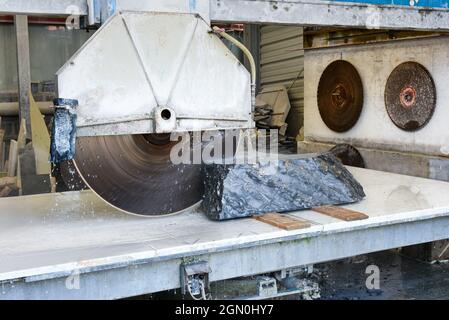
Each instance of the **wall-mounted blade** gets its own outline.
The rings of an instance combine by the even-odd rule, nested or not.
[[[385,101],[386,109],[390,118],[397,127],[407,131],[414,131],[419,129],[426,125],[433,115],[436,104],[436,90],[433,79],[425,67],[418,63],[414,62],[406,62],[397,66],[390,75],[387,81],[385,89]]]
[[[317,101],[320,114],[327,127],[336,132],[343,132],[347,131],[353,127],[359,118],[363,104],[363,86],[359,74],[353,65],[346,61],[342,60],[337,60],[328,65],[322,74],[318,86]]]

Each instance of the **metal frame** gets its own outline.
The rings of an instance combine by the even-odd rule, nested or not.
[[[28,20],[28,16],[24,15],[15,15],[14,20],[16,37],[17,59],[17,65],[19,101],[19,119],[24,119],[26,122],[26,138],[31,140],[31,129],[30,106],[30,101],[31,83],[29,39]]]
[[[431,8],[385,5],[374,5],[365,0],[360,0],[360,3],[313,0],[283,0],[279,1],[259,0],[208,0],[199,0],[192,2],[195,6],[187,8],[190,12],[199,12],[205,16],[210,10],[210,20],[217,22],[234,22],[301,25],[314,26],[331,26],[394,29],[433,30],[449,31],[449,10],[442,8]],[[87,0],[5,0],[0,2],[0,14],[54,15],[70,15],[68,8],[72,6],[79,7],[79,15],[88,15]],[[132,10],[137,4],[137,0],[115,0],[117,10]],[[141,8],[154,8],[154,3],[146,3],[139,1],[137,5]],[[100,5],[105,11],[105,1],[108,5],[111,0],[102,0]],[[172,0],[163,5],[173,7],[176,0]],[[208,20],[207,16],[203,17]]]
[[[314,0],[288,0],[278,1],[256,0],[211,0],[211,21],[278,24],[284,24],[310,26],[331,26],[385,29],[440,30],[449,30],[449,10],[438,8],[423,8],[399,6],[376,5],[365,3],[356,3]]]
[[[210,243],[197,246],[193,249],[173,253],[162,256],[147,256],[145,252],[112,259],[96,265],[86,262],[86,267],[79,269],[79,289],[67,290],[66,283],[74,271],[67,267],[59,266],[59,271],[55,269],[52,273],[32,275],[0,282],[0,299],[113,299],[122,298],[180,288],[179,268],[183,261],[207,261],[211,270],[210,277],[211,282],[238,277],[277,271],[282,269],[319,263],[383,250],[449,238],[449,211],[440,214],[412,215],[392,218],[370,219],[368,223],[359,222],[353,223],[344,228],[328,228],[319,232],[301,232],[280,236],[260,235],[249,241],[229,241],[225,244]]]
[[[79,15],[87,15],[88,12],[86,0],[31,0],[2,0],[0,3],[0,15],[15,15],[19,14],[28,15],[42,15],[49,16],[47,15],[66,16],[71,15],[75,7],[79,9]]]

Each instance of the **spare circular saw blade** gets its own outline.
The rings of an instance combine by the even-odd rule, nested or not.
[[[177,142],[171,142],[169,135],[147,134],[149,135],[138,135],[83,137],[77,138],[77,151],[74,162],[78,171],[85,182],[96,194],[108,203],[118,209],[128,213],[145,216],[157,216],[177,213],[195,205],[202,200],[203,186],[199,165],[187,164],[173,164],[170,159],[170,151]]]
[[[407,131],[414,131],[419,129],[426,125],[433,115],[436,104],[436,90],[434,82],[430,74],[425,67],[418,63],[414,62],[406,62],[397,66],[390,75],[387,81],[385,91],[385,103],[387,112],[390,118],[397,127]]]
[[[337,60],[328,65],[321,76],[318,87],[317,98],[319,111],[322,118],[327,127],[336,132],[345,132],[352,128],[356,123],[361,113],[363,104],[363,88],[361,79],[358,72],[352,64],[343,60]]]
[[[338,144],[329,150],[330,154],[331,153],[339,159],[344,165],[357,167],[361,168],[365,168],[365,163],[363,157],[359,151],[354,147],[352,145],[346,144]]]

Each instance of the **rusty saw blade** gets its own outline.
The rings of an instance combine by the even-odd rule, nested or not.
[[[85,182],[95,193],[112,206],[128,213],[146,216],[156,216],[176,213],[197,204],[201,200],[203,193],[203,185],[199,165],[187,164],[173,164],[170,158],[170,151],[177,142],[170,141],[169,135],[148,134],[150,135],[138,135],[83,137],[77,138],[77,151],[74,162],[78,171]]]
[[[433,115],[436,104],[436,90],[434,82],[430,74],[425,67],[418,63],[414,62],[406,62],[397,66],[390,75],[387,81],[385,89],[385,104],[388,115],[395,125],[401,129],[408,131],[414,131],[419,129],[426,125]]]
[[[362,82],[358,73],[354,66],[349,62],[342,60],[337,60],[328,65],[322,74],[318,86],[317,99],[319,111],[323,121],[331,130],[338,132],[345,132],[352,128],[356,124],[362,110],[363,102],[363,91]]]

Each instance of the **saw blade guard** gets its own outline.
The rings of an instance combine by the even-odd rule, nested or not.
[[[57,73],[58,96],[78,101],[77,114],[77,136],[123,135],[195,131],[253,127],[251,108],[251,75],[200,16],[194,14],[120,11],[109,19]]]

